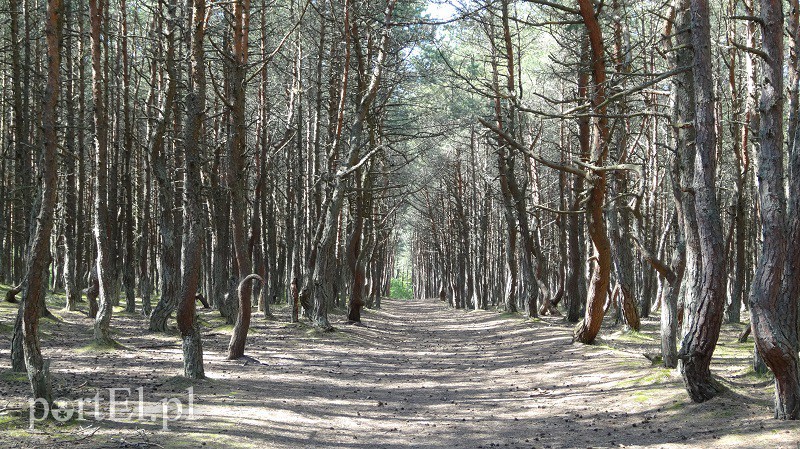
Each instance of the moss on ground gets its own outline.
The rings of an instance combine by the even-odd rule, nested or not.
[[[28,378],[26,373],[22,372],[17,372],[9,370],[0,371],[0,380],[7,382],[24,383],[28,383]]]
[[[635,387],[655,385],[660,385],[672,381],[672,371],[674,370],[663,368],[654,368],[652,373],[618,382],[616,385],[620,387]]]
[[[0,322],[0,334],[6,334],[10,336],[13,332],[13,324],[3,323],[5,322]]]
[[[107,353],[119,351],[126,351],[130,349],[119,343],[115,342],[108,344],[101,344],[94,341],[86,345],[74,350],[78,353]]]
[[[639,343],[649,343],[655,341],[654,337],[646,333],[641,332],[639,331],[631,330],[627,332],[620,332],[612,336],[614,340],[626,342]]]

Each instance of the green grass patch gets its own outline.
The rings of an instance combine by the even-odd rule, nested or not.
[[[675,400],[673,403],[666,407],[667,410],[678,410],[683,409],[686,405],[684,401],[679,400]]]
[[[619,382],[617,386],[624,387],[645,386],[661,384],[665,383],[671,380],[671,376],[672,370],[665,368],[655,368],[652,373]]]
[[[0,334],[6,334],[11,335],[13,332],[13,326],[12,324],[0,323]]]
[[[197,315],[198,323],[212,328],[215,328],[223,326],[233,326],[228,324],[227,325],[225,318],[219,315],[219,313],[201,313]]]
[[[21,372],[17,372],[9,370],[4,371],[0,372],[0,380],[7,382],[12,382],[27,383],[28,381],[27,373]]]
[[[413,290],[411,280],[402,276],[401,278],[395,278],[391,279],[390,284],[390,298],[395,299],[413,299]]]
[[[326,335],[337,334],[334,328],[327,330],[322,329],[314,326],[307,326],[305,330],[306,335],[312,338],[317,338]]]
[[[714,350],[714,357],[737,358],[745,358],[749,359],[752,355],[753,347],[753,343],[724,342],[726,343],[718,343]]]
[[[27,418],[28,410],[24,410],[24,415],[19,410],[12,414],[8,414],[0,415],[0,432],[4,437],[13,438],[24,438],[29,436],[28,429]]]
[[[774,376],[771,371],[767,370],[766,372],[762,373],[756,372],[750,364],[745,370],[741,371],[737,377],[739,377],[745,381],[754,384],[764,384],[765,388],[772,389],[773,387],[772,381],[774,380]]]
[[[212,330],[215,331],[219,332],[228,333],[228,334],[232,333],[234,326],[233,324],[219,324],[221,325],[212,326]]]
[[[653,336],[646,334],[633,330],[627,332],[623,332],[618,335],[615,335],[614,338],[616,340],[637,343],[647,343],[655,341],[655,339]]]

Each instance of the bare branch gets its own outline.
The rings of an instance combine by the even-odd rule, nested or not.
[[[771,59],[764,51],[751,47],[732,41],[731,45],[741,50],[758,56],[768,63],[771,62]]]
[[[550,161],[542,157],[520,143],[501,129],[493,125],[482,118],[478,117],[477,120],[484,126],[488,128],[504,139],[508,144],[522,152],[536,161],[550,168],[574,174],[591,181],[588,173],[575,167]]]

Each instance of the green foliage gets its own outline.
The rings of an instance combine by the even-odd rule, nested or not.
[[[403,277],[404,278],[395,278],[391,279],[390,293],[390,297],[394,299],[413,299],[413,290],[411,284],[411,280]]]

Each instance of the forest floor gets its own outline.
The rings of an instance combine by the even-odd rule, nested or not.
[[[51,359],[55,396],[64,398],[65,408],[98,393],[107,401],[109,388],[131,388],[134,415],[84,420],[37,422],[31,431],[26,406],[29,389],[26,376],[10,372],[9,345],[16,305],[0,303],[0,448],[84,447],[89,448],[180,448],[197,447],[256,448],[568,448],[603,447],[800,448],[800,427],[771,419],[772,384],[769,378],[756,376],[748,366],[752,344],[734,342],[743,325],[725,325],[713,363],[714,372],[729,391],[704,404],[691,404],[678,374],[654,365],[641,354],[658,352],[658,317],[643,320],[642,333],[623,333],[609,317],[597,345],[571,344],[571,327],[558,316],[533,321],[491,311],[455,311],[435,300],[384,300],[382,310],[365,312],[363,326],[345,325],[343,314],[333,313],[334,333],[319,333],[305,324],[289,324],[286,306],[273,309],[277,320],[265,320],[261,314],[255,314],[244,361],[224,359],[231,330],[213,311],[201,311],[207,380],[190,382],[178,376],[182,370],[179,336],[147,333],[143,316],[116,311],[112,324],[120,349],[99,348],[91,344],[91,321],[81,312],[56,312],[57,321],[44,319],[41,333],[44,356]],[[185,415],[163,427],[160,400],[171,397],[183,402]],[[146,412],[142,421],[136,417],[140,386]],[[187,416],[188,388],[193,387],[193,417]],[[52,311],[57,311],[64,299],[53,297]]]

